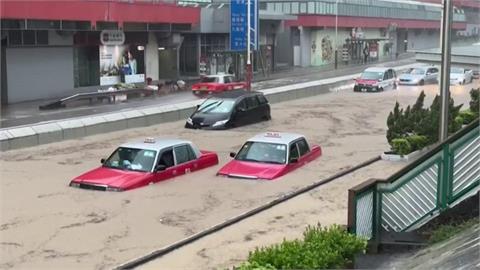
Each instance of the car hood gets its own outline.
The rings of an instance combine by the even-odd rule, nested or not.
[[[378,82],[377,80],[361,79],[357,79],[356,81],[358,84],[371,85],[377,84]]]
[[[104,167],[100,167],[95,169],[81,175],[75,178],[73,182],[80,183],[100,185],[105,185],[111,187],[126,188],[132,185],[138,181],[140,181],[147,177],[151,173],[147,172],[141,172],[115,169]]]
[[[417,74],[401,74],[399,78],[400,80],[404,79],[405,80],[418,80],[423,78],[424,76],[425,75]]]
[[[228,119],[230,118],[230,113],[212,113],[208,114],[204,113],[195,113],[189,118],[191,118],[193,123],[197,124],[206,125],[213,125],[215,122]]]
[[[222,175],[226,175],[230,177],[242,178],[249,179],[264,179],[271,180],[280,176],[284,174],[287,165],[283,164],[276,164],[253,162],[242,161],[236,160],[232,160],[219,170],[218,174]]]

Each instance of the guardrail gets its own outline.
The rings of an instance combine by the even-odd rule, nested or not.
[[[387,179],[371,179],[349,190],[348,227],[351,232],[364,237],[378,244],[382,242],[381,236],[383,232],[406,232],[418,228],[446,209],[452,207],[466,198],[476,193],[480,188],[480,137],[479,118],[442,143],[436,146],[418,159]]]

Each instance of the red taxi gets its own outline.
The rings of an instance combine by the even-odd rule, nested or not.
[[[234,159],[221,168],[216,175],[234,178],[249,179],[259,179],[272,180],[288,173],[296,169],[321,156],[322,152],[321,147],[317,145],[309,145],[304,136],[298,134],[286,133],[273,133],[269,132],[264,134],[259,134],[247,141],[241,148],[238,153],[229,153]]]
[[[202,77],[200,83],[193,84],[191,88],[194,94],[198,95],[205,94],[211,94],[226,91],[237,89],[242,89],[246,88],[246,82],[239,82],[235,81],[235,77],[230,74],[218,74],[216,75],[210,75]]]
[[[85,173],[77,177],[70,182],[70,186],[85,189],[105,191],[124,191],[144,186],[185,174],[218,164],[218,157],[216,153],[208,151],[201,151],[189,141],[174,139],[147,139],[144,141],[127,143],[120,146],[105,160],[101,160],[102,166]]]

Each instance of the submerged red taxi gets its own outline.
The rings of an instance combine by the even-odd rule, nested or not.
[[[127,143],[120,146],[105,160],[101,160],[102,166],[85,173],[77,177],[70,182],[70,186],[79,188],[104,191],[124,191],[148,185],[218,164],[218,157],[216,153],[208,151],[200,151],[195,145],[188,141],[175,139],[147,139],[144,141]]]
[[[237,153],[229,153],[234,159],[221,168],[216,175],[226,176],[234,178],[253,179],[262,179],[271,180],[284,175],[292,171],[321,156],[322,152],[321,147],[317,145],[309,145],[304,136],[299,134],[285,133],[270,133],[259,134],[248,140]]]

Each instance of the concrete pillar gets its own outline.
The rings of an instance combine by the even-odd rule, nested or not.
[[[309,28],[306,28],[301,26],[300,28],[299,26],[300,34],[300,46],[301,62],[301,66],[303,67],[307,67],[311,65],[311,32]]]
[[[157,40],[154,33],[149,33],[148,40],[148,44],[147,44],[145,49],[146,77],[149,77],[153,79],[151,80],[158,80],[159,78],[159,60],[158,45]]]

